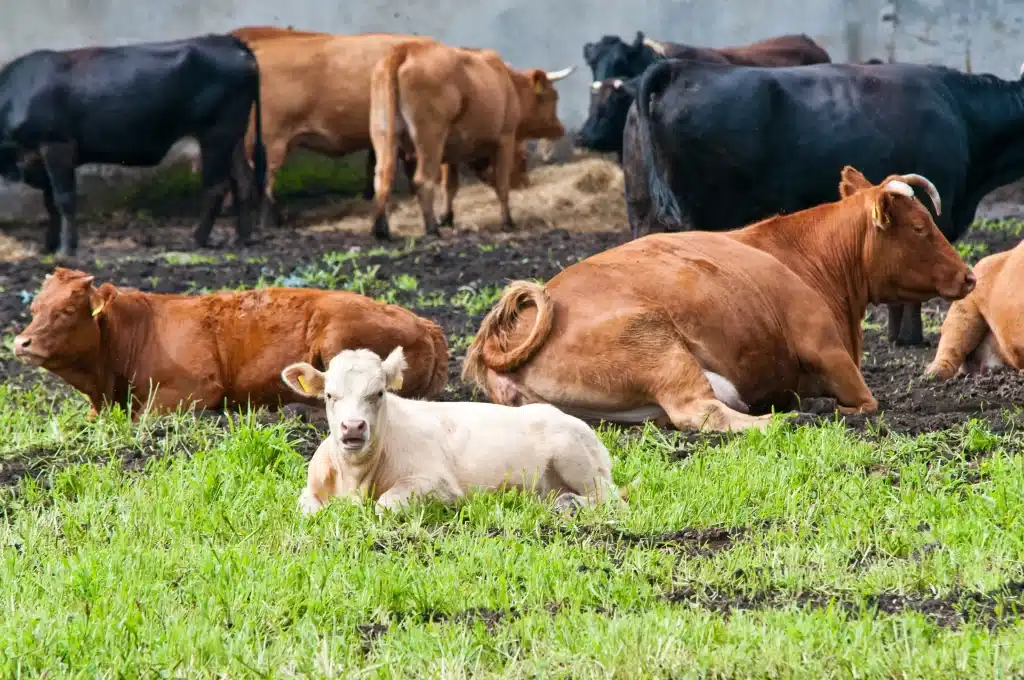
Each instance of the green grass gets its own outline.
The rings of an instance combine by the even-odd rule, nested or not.
[[[145,419],[133,427],[119,410],[87,422],[85,400],[7,386],[0,388],[0,462],[22,465],[31,451],[39,477],[0,490],[0,677],[139,677],[666,677],[999,677],[1023,669],[1024,629],[1013,612],[1021,597],[999,589],[1022,579],[1024,467],[1018,436],[996,436],[978,422],[952,433],[864,440],[837,426],[795,429],[780,423],[767,432],[693,445],[652,428],[598,431],[613,453],[616,482],[640,479],[627,508],[562,517],[523,493],[477,494],[458,506],[422,505],[407,516],[376,517],[371,506],[334,503],[313,519],[302,518],[295,507],[306,469],[295,447],[312,434],[296,422],[266,424],[252,415],[236,416],[228,427],[189,414]],[[670,533],[686,527],[743,529],[719,550]],[[930,597],[966,606],[967,624],[941,625],[921,612]],[[124,468],[140,452],[156,455],[140,470]],[[875,611],[880,595],[907,595],[886,610]]]

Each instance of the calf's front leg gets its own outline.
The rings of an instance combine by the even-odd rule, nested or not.
[[[450,485],[439,479],[427,477],[405,477],[400,479],[377,500],[377,515],[383,515],[385,510],[397,511],[407,509],[415,497],[425,500],[429,497],[448,504],[459,496]]]

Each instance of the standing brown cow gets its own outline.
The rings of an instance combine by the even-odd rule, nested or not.
[[[373,197],[373,170],[375,163],[368,127],[370,101],[370,74],[374,64],[395,45],[405,42],[429,39],[403,34],[367,34],[343,36],[267,26],[250,26],[234,29],[231,34],[247,43],[256,56],[261,76],[263,134],[267,151],[267,171],[266,196],[261,217],[261,226],[265,227],[280,219],[273,191],[275,175],[284,163],[291,149],[301,147],[331,156],[341,156],[368,149],[366,199]],[[512,187],[517,188],[528,186],[525,144],[518,147]],[[492,183],[493,172],[487,162],[471,168],[483,182]],[[411,184],[415,159],[405,158],[405,168]],[[254,130],[251,125],[247,144],[250,149]]]
[[[470,162],[490,158],[495,172],[494,187],[500,204],[503,229],[515,229],[507,201],[516,146],[523,139],[559,139],[565,131],[557,116],[558,94],[552,84],[572,73],[573,67],[550,73],[537,69],[522,71],[511,69],[496,51],[449,47],[433,41],[407,41],[394,47],[373,69],[371,91],[370,131],[376,158],[374,235],[381,240],[390,237],[386,212],[398,154],[411,149],[418,160],[414,180],[427,234],[439,234],[439,225],[434,213],[434,194],[437,183],[445,186],[445,210],[441,223],[453,224],[453,200],[457,187],[457,173],[441,168],[446,163]]]

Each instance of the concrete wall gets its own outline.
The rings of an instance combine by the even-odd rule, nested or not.
[[[307,0],[289,3],[263,0],[36,0],[6,3],[0,43],[0,62],[41,47],[59,48],[179,38],[207,32],[222,32],[248,24],[274,24],[341,33],[392,31],[430,35],[450,44],[497,48],[513,66],[557,69],[574,62],[581,70],[560,83],[561,114],[568,127],[578,126],[586,116],[590,75],[582,61],[582,45],[607,33],[630,38],[640,29],[650,37],[709,46],[735,45],[785,33],[805,32],[824,46],[836,61],[859,61],[874,58],[937,63],[1016,79],[1024,51],[1020,46],[1024,14],[1024,0],[589,0],[493,0],[470,2],[463,0]],[[10,201],[0,201],[0,211],[11,206]]]

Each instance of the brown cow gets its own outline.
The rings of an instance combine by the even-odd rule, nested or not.
[[[935,358],[926,370],[926,376],[948,379],[955,375],[982,372],[1007,366],[1017,370],[1024,370],[1024,302],[1018,288],[1024,281],[1024,242],[1011,250],[985,257],[975,265],[974,272],[978,279],[977,287],[969,296],[952,304],[942,325],[940,339]]]
[[[668,421],[677,426],[724,430],[766,426],[771,416],[754,417],[746,413],[792,403],[792,396],[835,396],[841,412],[874,412],[878,406],[859,370],[861,323],[868,303],[966,296],[974,285],[973,275],[938,229],[926,207],[916,200],[910,184],[931,185],[923,177],[891,175],[876,187],[849,166],[842,171],[841,201],[766,220],[731,233],[688,232],[650,235],[586,259],[563,270],[545,286],[524,282],[513,283],[484,321],[466,357],[462,375],[484,388],[494,402],[511,405],[545,401],[579,417],[617,422]]]
[[[279,218],[273,192],[274,178],[292,148],[301,147],[332,156],[341,156],[369,149],[364,198],[373,197],[373,170],[375,163],[368,127],[370,99],[370,73],[375,63],[395,45],[403,42],[429,39],[403,34],[367,34],[344,36],[264,26],[250,26],[235,29],[230,33],[248,44],[256,56],[261,75],[262,121],[268,166],[265,200],[260,225],[265,227]],[[513,189],[528,186],[525,143],[517,149]],[[472,168],[482,181],[488,182],[488,163]],[[414,160],[408,158],[404,164],[411,183]],[[251,149],[254,131],[251,123],[246,147]]]
[[[430,41],[408,41],[393,48],[374,68],[372,77],[370,122],[371,136],[376,157],[374,235],[381,239],[389,238],[387,210],[394,173],[394,160],[401,149],[413,149],[418,160],[414,180],[427,234],[440,234],[433,206],[435,186],[440,183],[445,186],[445,210],[441,222],[447,225],[453,222],[452,201],[458,185],[456,173],[443,170],[442,164],[490,158],[495,168],[495,190],[500,204],[503,228],[514,228],[508,204],[509,179],[517,143],[525,138],[559,139],[565,131],[557,116],[558,94],[552,83],[571,74],[573,67],[551,74],[539,69],[520,71],[510,68],[495,51],[457,48]]]
[[[352,292],[274,288],[193,296],[146,293],[105,283],[96,289],[93,275],[59,267],[46,280],[31,306],[33,321],[14,341],[14,353],[26,362],[46,368],[89,397],[94,413],[111,403],[123,404],[136,416],[151,398],[155,409],[172,409],[192,401],[211,411],[233,405],[272,406],[295,402],[322,407],[322,401],[312,398],[304,401],[280,381],[280,372],[292,362],[307,361],[323,367],[342,349],[367,348],[385,354],[402,345],[411,367],[400,393],[408,397],[437,397],[447,381],[448,349],[444,334],[437,325],[399,306],[383,304]]]

